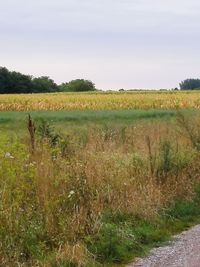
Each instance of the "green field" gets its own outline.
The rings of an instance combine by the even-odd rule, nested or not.
[[[78,126],[92,124],[125,124],[129,124],[133,123],[138,120],[157,119],[168,119],[173,117],[176,115],[176,111],[164,110],[148,110],[150,111],[142,110],[129,110],[125,111],[56,111],[24,112],[8,111],[0,112],[0,130],[11,128],[9,129],[18,129],[23,128],[27,119],[29,113],[33,119],[37,121],[41,119],[47,120],[52,124],[65,127]]]

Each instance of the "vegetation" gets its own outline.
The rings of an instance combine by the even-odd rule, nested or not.
[[[200,89],[200,79],[187,79],[183,81],[180,83],[180,89],[183,90],[191,90]]]
[[[75,79],[77,80],[73,80],[68,83],[61,84],[60,89],[62,90],[60,91],[73,92],[79,92],[90,91],[94,91],[96,90],[95,87],[94,83],[90,82],[92,81],[81,79]]]
[[[12,71],[12,72],[5,68],[6,67],[1,67],[0,70],[0,93],[6,94],[6,93],[10,94],[17,93],[28,93],[49,92],[53,92],[58,91],[58,86],[48,77],[33,78],[32,76],[22,74],[18,72]]]
[[[105,93],[107,92],[73,93],[62,93],[40,94],[28,94],[0,95],[0,111],[58,111],[62,110],[69,111],[106,110],[128,110],[135,109],[139,110],[160,109],[164,110],[181,109],[200,109],[200,95],[198,91],[184,91],[162,92],[149,92],[145,91],[143,92],[113,92]]]
[[[32,87],[33,93],[46,92],[54,92],[59,90],[58,86],[53,80],[48,77],[44,76],[37,78],[33,78],[32,81]],[[31,91],[31,88],[30,89]]]
[[[10,71],[6,68],[4,67],[0,67],[0,94],[4,94],[25,93],[45,93],[49,92],[68,91],[91,91],[95,90],[95,86],[92,82],[87,80],[81,79],[74,80],[68,83],[64,83],[61,85],[57,85],[53,80],[46,76],[44,76],[36,78],[29,75],[25,75],[20,73],[21,72]]]
[[[1,131],[0,150],[0,206],[0,266],[103,266],[109,263],[124,263],[130,260],[135,256],[143,255],[153,246],[165,241],[173,234],[186,228],[197,222],[200,217],[200,192],[199,188],[200,154],[199,150],[200,130],[200,121],[198,112],[192,115],[180,113],[172,120],[151,120],[130,122],[122,125],[90,124],[81,129],[77,124],[72,130],[54,128],[50,120],[29,117],[27,127],[24,120],[23,128],[26,132],[18,128],[18,134]],[[0,121],[4,127],[8,124],[13,125],[13,121]],[[25,114],[19,114],[20,118],[24,118]],[[61,124],[66,124],[64,119]]]
[[[0,104],[0,129],[0,266],[83,267],[104,266],[127,263],[135,257],[144,255],[153,247],[169,239],[174,234],[200,221],[200,181],[197,174],[200,170],[200,114],[198,110],[184,110],[190,108],[199,108],[200,99],[198,92],[134,92],[104,93],[100,92],[82,93],[67,93],[12,95],[0,95]],[[183,110],[176,112],[178,108]]]
[[[112,125],[125,125],[131,124],[135,121],[155,119],[168,119],[172,118],[176,116],[176,111],[170,110],[148,110],[150,111],[142,110],[126,110],[124,111],[42,111],[38,112],[38,111],[29,112],[34,120],[44,120],[53,123],[55,127],[60,129],[63,131],[68,131],[68,128],[76,127],[80,127],[93,124],[98,125],[98,124],[103,125],[111,124]],[[27,116],[27,112],[6,111],[2,111],[0,118],[0,130],[6,132],[9,128],[17,133],[21,133],[23,128],[25,131],[24,125],[25,117]],[[197,112],[191,111],[186,111],[183,113],[191,113],[193,114]]]

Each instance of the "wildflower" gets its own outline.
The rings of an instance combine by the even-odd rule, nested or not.
[[[72,198],[70,197],[75,194],[75,193],[72,189],[69,193],[68,198]]]
[[[56,161],[57,157],[55,156],[53,156],[52,159],[54,161]]]
[[[34,167],[34,163],[32,162],[30,162],[29,165],[30,167]]]
[[[11,154],[10,152],[6,152],[5,154],[5,158],[8,158],[13,159],[14,158]]]

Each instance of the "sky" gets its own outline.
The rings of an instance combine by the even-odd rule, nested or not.
[[[179,82],[187,78],[200,78],[200,0],[194,0],[73,0],[0,0],[0,66],[5,66],[10,70],[14,70],[35,76],[49,76],[58,83],[66,82],[76,78],[91,79],[99,89],[126,89],[137,88],[154,89],[178,87]]]

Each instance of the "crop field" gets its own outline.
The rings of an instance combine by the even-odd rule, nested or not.
[[[32,94],[4,95],[0,95],[0,111],[47,111],[51,110],[54,111],[65,110],[69,111],[78,110],[84,111],[85,110],[113,110],[150,109],[200,109],[200,94],[197,90],[192,92],[186,91],[176,92],[178,91],[164,92],[152,91],[150,92],[146,91],[144,92],[114,92],[106,93],[102,92],[92,93],[62,93],[42,94],[38,94],[30,95]]]
[[[124,266],[136,257],[146,255],[151,248],[168,240],[172,235],[200,222],[200,93],[195,92],[158,92],[104,93],[71,93],[20,95],[0,95],[0,266],[41,267],[91,267]]]

